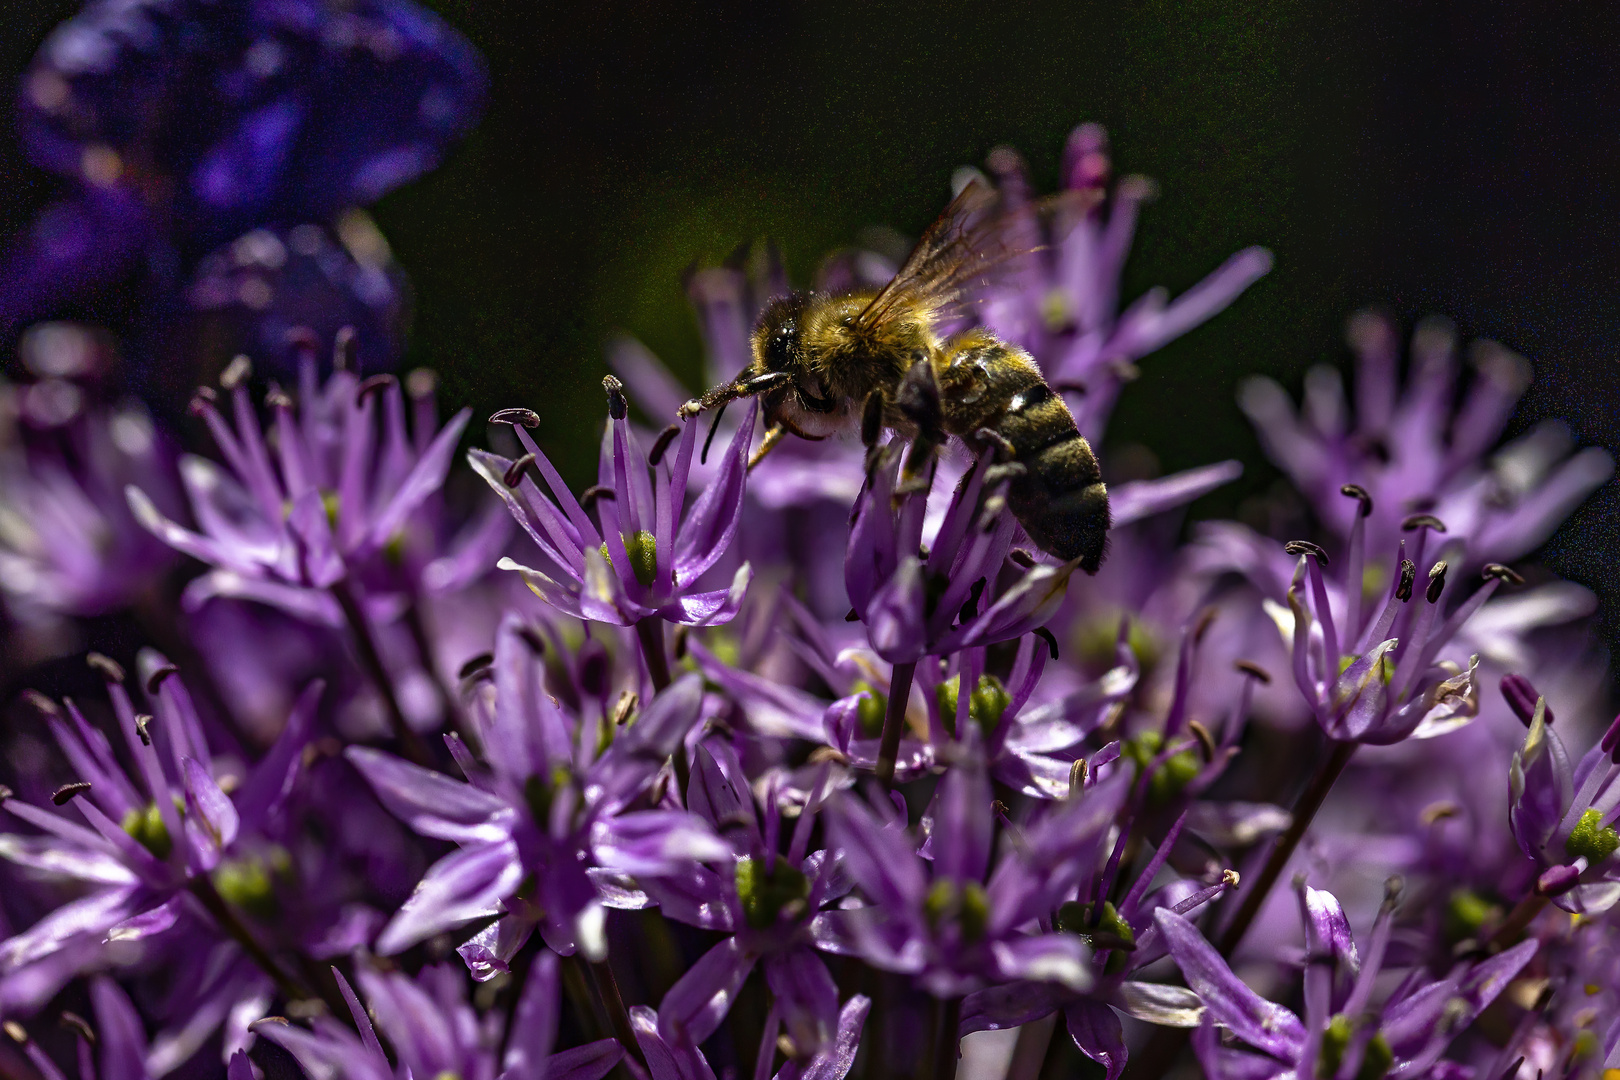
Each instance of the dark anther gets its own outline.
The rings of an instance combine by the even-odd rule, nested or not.
[[[154,718],[149,714],[137,714],[134,719],[134,724],[139,738],[143,746],[151,746],[151,741],[149,727]]]
[[[73,1031],[91,1045],[96,1044],[96,1036],[90,1025],[82,1016],[70,1011],[64,1011],[59,1019],[62,1026]]]
[[[603,386],[608,398],[609,415],[612,420],[623,420],[628,414],[628,404],[623,393],[623,384],[615,377],[610,375],[603,378]]]
[[[615,707],[613,715],[613,723],[615,727],[625,725],[635,713],[639,703],[639,696],[634,690],[625,690],[621,694]]]
[[[334,336],[333,361],[334,370],[358,370],[357,360],[358,336],[356,329],[351,326],[344,326],[339,329]]]
[[[1527,729],[1531,726],[1538,703],[1539,696],[1533,684],[1521,674],[1509,673],[1502,678],[1500,688],[1504,698],[1512,711]],[[1551,725],[1554,721],[1554,714],[1550,707],[1544,707],[1543,719],[1546,724]]]
[[[730,402],[726,401],[721,403],[712,417],[710,426],[700,453],[700,464],[706,464],[707,458],[718,430],[719,424]]]
[[[1219,615],[1219,609],[1212,605],[1206,607],[1200,612],[1192,631],[1192,640],[1195,645],[1201,643],[1213,623]]]
[[[179,668],[172,664],[165,664],[152,672],[146,683],[146,690],[149,695],[155,695],[159,693],[161,686],[169,677],[179,674]]]
[[[996,448],[1004,460],[1009,460],[1016,457],[1017,450],[1013,443],[1000,433],[989,428],[981,427],[975,431],[974,438],[983,443]]]
[[[1249,660],[1239,659],[1233,663],[1236,670],[1252,677],[1262,684],[1271,684],[1271,676],[1263,667]]]
[[[688,654],[691,634],[690,627],[684,624],[676,624],[672,636],[671,653],[676,662],[682,662]]]
[[[1442,561],[1437,561],[1429,572],[1429,579],[1426,594],[1426,601],[1431,604],[1437,603],[1444,588],[1447,569],[1446,563]]]
[[[25,1045],[30,1041],[25,1028],[14,1020],[6,1020],[3,1024],[3,1030],[13,1041],[21,1045]]]
[[[126,677],[126,673],[120,664],[101,653],[92,651],[87,654],[85,658],[87,665],[100,674],[110,683],[122,683]]]
[[[958,621],[964,624],[978,616],[978,606],[987,582],[987,578],[981,577],[975,581],[971,587],[969,596],[960,609],[958,616]]]
[[[246,355],[237,355],[227,366],[221,374],[218,381],[223,389],[232,390],[252,376],[252,362]]]
[[[1033,568],[1037,563],[1033,555],[1024,549],[1014,548],[1009,551],[1008,557],[1014,564],[1026,569]]]
[[[1497,563],[1487,563],[1482,569],[1482,578],[1487,579],[1495,578],[1507,584],[1516,585],[1524,585],[1524,578],[1515,571],[1504,565]]]
[[[64,805],[74,797],[91,789],[92,785],[87,781],[78,781],[63,785],[52,794],[52,803],[58,806]]]
[[[272,383],[266,395],[265,402],[268,407],[277,409],[282,408],[291,408],[294,404],[293,399],[276,384]]]
[[[1198,741],[1202,755],[1206,763],[1213,761],[1217,750],[1213,735],[1203,723],[1196,719],[1188,720],[1188,729]]]
[[[861,425],[861,437],[863,445],[869,448],[875,445],[881,433],[883,414],[883,397],[881,391],[875,390],[868,395],[864,404]]]
[[[1409,532],[1422,528],[1429,528],[1436,532],[1444,534],[1447,530],[1443,522],[1431,514],[1424,513],[1411,515],[1401,522],[1401,530]]]
[[[981,533],[989,533],[997,527],[999,517],[1007,508],[1007,499],[1001,495],[995,495],[984,501],[978,524]]]
[[[0,784],[0,804],[2,804],[7,800],[14,796],[14,792],[7,786]]]
[[[476,655],[468,659],[461,667],[458,672],[458,679],[465,679],[477,671],[492,665],[494,657],[492,653],[487,652]]]
[[[1316,559],[1319,565],[1325,568],[1328,564],[1328,558],[1325,550],[1313,542],[1302,540],[1294,540],[1286,543],[1284,547],[1285,553],[1292,556],[1308,555]]]
[[[546,649],[545,642],[539,632],[529,625],[518,628],[517,634],[535,656],[544,656]]]
[[[1384,884],[1384,904],[1392,906],[1398,902],[1404,890],[1404,878],[1398,873],[1387,878]]]
[[[538,428],[541,423],[540,417],[532,410],[525,408],[510,408],[500,410],[490,416],[488,422],[520,426],[531,429]]]
[[[1373,510],[1373,502],[1369,493],[1361,486],[1354,484],[1345,484],[1340,489],[1341,495],[1359,500],[1359,516],[1363,518],[1370,516]]]
[[[985,472],[984,476],[986,485],[994,485],[1026,475],[1028,470],[1024,464],[1016,462],[1007,462],[990,466]]]
[[[1395,592],[1396,598],[1402,602],[1408,602],[1412,597],[1416,574],[1416,566],[1410,559],[1401,559],[1399,577]]]
[[[524,470],[535,461],[535,455],[531,453],[526,453],[511,463],[503,475],[503,482],[507,488],[514,489],[518,487],[522,480]]]
[[[998,799],[992,800],[992,812],[997,818],[1010,818],[1010,809],[1005,803]]]
[[[616,493],[613,488],[603,485],[594,485],[582,491],[579,502],[584,510],[589,511],[598,499],[616,500]]]
[[[680,434],[680,426],[672,423],[661,432],[655,441],[648,455],[649,465],[656,467],[662,460],[670,444]]]
[[[217,394],[209,387],[204,386],[197,389],[188,405],[188,413],[193,416],[202,416],[211,408],[217,400]]]
[[[356,394],[356,405],[362,405],[372,396],[396,384],[396,378],[390,374],[377,374],[366,379],[358,386]]]
[[[21,695],[24,700],[41,713],[50,717],[57,717],[61,716],[61,710],[55,702],[39,691],[30,688],[22,691]]]
[[[1055,637],[1050,630],[1044,627],[1040,627],[1032,631],[1035,636],[1039,637],[1046,642],[1049,650],[1050,659],[1056,661],[1059,657],[1058,645]]]
[[[851,623],[859,621],[860,616],[854,608],[851,608],[845,617],[845,621]]]

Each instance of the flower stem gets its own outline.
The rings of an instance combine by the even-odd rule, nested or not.
[[[880,747],[876,763],[876,775],[879,781],[887,787],[893,786],[901,735],[905,725],[905,716],[916,666],[915,662],[894,664],[882,732]]]
[[[959,1029],[960,1025],[961,997],[939,998],[936,1016],[935,1042],[933,1061],[933,1080],[955,1080],[959,1063],[960,1043]]]
[[[655,691],[661,692],[671,684],[671,677],[663,629],[663,620],[654,615],[639,619],[635,626],[636,631]]]
[[[1006,1075],[1006,1080],[1036,1080],[1040,1075],[1056,1031],[1060,1013],[1054,1012],[1046,1016],[1024,1024],[1020,1027],[1018,1036]]]
[[[256,965],[273,980],[282,996],[289,1001],[308,999],[314,995],[282,967],[240,919],[206,876],[198,876],[191,881],[189,888],[222,931],[238,943]],[[328,1008],[338,1017],[348,1016],[348,1010],[342,1003],[323,998]]]
[[[605,960],[589,962],[589,966],[599,995],[615,1036],[624,1048],[645,1071],[647,1067],[646,1059],[633,1032],[626,1007],[609,963]]]
[[[1493,932],[1488,944],[1494,949],[1506,948],[1541,912],[1550,900],[1547,896],[1532,892],[1519,901],[1500,926]]]
[[[361,665],[382,696],[391,726],[405,756],[413,763],[426,768],[431,767],[432,761],[425,744],[407,723],[368,622],[346,579],[330,586],[330,591],[345,615]]]
[[[1273,848],[1260,874],[1245,894],[1243,902],[1221,936],[1219,951],[1223,957],[1229,957],[1237,948],[1327,796],[1353,755],[1359,744],[1353,741],[1333,742],[1330,752],[1294,805],[1290,825]]]

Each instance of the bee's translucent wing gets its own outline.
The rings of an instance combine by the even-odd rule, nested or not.
[[[955,312],[976,280],[986,279],[994,268],[1029,250],[1028,245],[1017,242],[1017,232],[1006,228],[1003,199],[994,189],[978,179],[966,185],[920,239],[902,267],[858,316],[861,325],[869,329],[902,313],[924,314],[938,319]]]

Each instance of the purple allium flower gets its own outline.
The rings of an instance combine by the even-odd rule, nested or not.
[[[105,678],[121,740],[137,768],[127,773],[106,736],[69,700],[62,708],[41,695],[33,697],[77,779],[51,794],[56,805],[72,804],[89,828],[22,798],[7,797],[2,808],[40,832],[0,834],[0,857],[52,880],[74,884],[82,893],[0,945],[0,994],[25,1007],[37,1007],[74,973],[131,958],[130,946],[141,942],[210,987],[216,1006],[182,1019],[191,1030],[166,1033],[151,1052],[162,1073],[184,1061],[236,1005],[264,1009],[273,980],[288,978],[249,930],[273,904],[271,867],[284,832],[283,810],[301,770],[321,687],[310,687],[269,752],[246,775],[211,754],[198,716],[175,668],[153,654],[143,658],[144,689],[153,714],[136,714],[118,664],[92,653],[92,664]],[[28,999],[20,1001],[13,984],[24,987]]]
[[[78,1063],[78,1080],[139,1080],[164,1074],[165,1070],[153,1067],[141,1019],[129,997],[111,978],[103,975],[93,978],[89,984],[89,996],[94,1012],[94,1027],[76,1014],[63,1013],[62,1023],[74,1031]],[[67,1080],[66,1074],[15,1021],[7,1023],[7,1033],[20,1044],[28,1060],[45,1080]],[[230,1080],[247,1080],[233,1074]]]
[[[63,619],[108,614],[121,609],[153,587],[174,556],[137,526],[123,497],[124,486],[138,479],[150,487],[156,500],[169,509],[176,506],[179,494],[173,476],[173,449],[144,409],[132,400],[109,409],[87,400],[90,389],[68,376],[89,375],[87,355],[100,347],[91,331],[67,324],[41,324],[30,329],[20,346],[23,358],[42,378],[28,385],[0,385],[0,594],[10,617],[24,629],[24,639],[13,646],[37,655],[60,643]]]
[[[1602,913],[1620,902],[1620,860],[1613,857],[1620,844],[1615,825],[1620,816],[1620,717],[1572,768],[1569,755],[1551,725],[1544,700],[1537,700],[1522,749],[1514,754],[1510,776],[1511,802],[1509,818],[1513,834],[1524,854],[1533,860],[1539,873],[1536,891],[1572,913]]]
[[[467,783],[369,748],[350,747],[346,754],[388,808],[421,835],[455,842],[461,847],[435,864],[376,941],[377,952],[389,956],[441,931],[497,916],[499,920],[461,949],[471,968],[483,979],[500,972],[538,923],[548,945],[567,955],[579,949],[593,961],[605,956],[604,911],[591,870],[634,875],[678,872],[695,861],[730,858],[730,850],[700,817],[675,809],[633,809],[699,718],[703,702],[701,679],[686,675],[636,711],[633,697],[624,699],[623,717],[592,710],[578,716],[565,711],[545,691],[545,665],[532,630],[516,615],[508,615],[497,634],[492,683],[480,683],[472,713],[483,762],[452,740],[451,747]]]
[[[547,559],[547,569],[534,569],[504,558],[499,566],[519,572],[537,595],[567,615],[617,625],[633,625],[649,618],[687,625],[724,624],[736,615],[752,575],[749,564],[739,566],[726,589],[700,590],[701,579],[720,559],[737,531],[746,476],[746,460],[757,404],[748,405],[748,420],[736,430],[718,473],[688,511],[684,506],[698,425],[687,420],[661,434],[650,455],[643,451],[628,421],[628,407],[618,380],[608,377],[610,419],[602,453],[599,485],[588,493],[601,525],[596,524],[525,430],[534,414],[512,409],[496,418],[511,421],[526,454],[516,462],[476,449],[468,454],[471,464],[499,494]],[[555,501],[546,499],[524,471],[531,462],[542,473]]]
[[[828,790],[828,767],[822,765],[794,824],[787,851],[779,851],[782,827],[780,773],[767,777],[762,810],[757,812],[742,763],[731,743],[712,736],[698,744],[685,800],[690,810],[732,841],[736,853],[718,869],[694,864],[671,876],[644,876],[639,882],[667,918],[731,935],[709,950],[671,989],[659,1007],[660,1031],[674,1041],[683,1028],[691,1039],[701,1043],[722,1020],[743,983],[761,959],[774,1000],[772,1021],[785,1026],[798,1058],[814,1054],[835,1037],[839,1022],[838,988],[815,950],[814,918],[827,902],[839,899],[850,887],[827,850],[807,851],[820,805]]]
[[[1214,884],[1202,887],[1181,879],[1150,891],[1149,886],[1167,862],[1186,819],[1173,826],[1117,907],[1110,901],[1065,901],[1055,919],[1058,930],[1080,936],[1092,948],[1090,985],[1079,991],[1054,983],[1014,982],[976,992],[963,1002],[962,1029],[964,1033],[1022,1025],[1061,1009],[1071,1038],[1085,1055],[1105,1066],[1109,1080],[1117,1080],[1127,1063],[1128,1054],[1118,1013],[1162,1026],[1195,1027],[1204,1019],[1204,1003],[1188,989],[1129,977],[1165,957],[1168,947],[1153,918],[1160,908],[1183,916],[1219,897],[1237,883],[1237,874],[1226,870]]]
[[[992,152],[988,164],[1010,215],[1011,247],[1024,252],[982,297],[981,320],[1000,335],[1028,349],[1055,388],[1082,387],[1085,396],[1073,399],[1075,420],[1085,437],[1098,442],[1123,385],[1135,377],[1135,362],[1219,313],[1273,266],[1270,252],[1256,246],[1239,251],[1198,284],[1171,302],[1165,289],[1155,288],[1119,311],[1121,278],[1133,236],[1139,206],[1155,191],[1151,182],[1135,175],[1114,182],[1106,132],[1099,124],[1082,124],[1070,134],[1061,165],[1065,190],[1053,200],[1052,213],[1043,222],[1017,151],[1004,147]],[[955,179],[958,190],[977,174],[966,169]]]
[[[1021,562],[1012,558],[1012,544],[1019,525],[1004,503],[1007,477],[984,455],[957,486],[931,548],[924,552],[922,542],[928,490],[901,490],[901,461],[906,444],[895,439],[882,450],[854,512],[846,558],[846,586],[853,609],[867,627],[873,650],[890,663],[914,663],[926,655],[945,655],[964,648],[1010,640],[1041,626],[1062,601],[1064,587],[1079,560],[1057,566],[1037,562],[1024,551]],[[1005,586],[1003,568],[1011,561],[1014,572]]]
[[[1187,918],[1163,908],[1155,914],[1156,925],[1188,983],[1204,1002],[1207,1017],[1194,1036],[1194,1047],[1207,1076],[1219,1080],[1290,1075],[1439,1077],[1453,1076],[1439,1060],[1452,1040],[1495,1000],[1538,950],[1536,941],[1527,941],[1479,963],[1459,962],[1444,977],[1425,979],[1422,970],[1411,972],[1380,1005],[1372,1003],[1379,974],[1384,970],[1392,927],[1393,901],[1384,905],[1361,955],[1337,897],[1299,884],[1298,892],[1307,938],[1303,1017],[1258,995],[1243,983]],[[1216,1024],[1259,1053],[1226,1048],[1216,1036]]]
[[[1238,400],[1254,425],[1268,455],[1292,480],[1324,523],[1342,538],[1363,528],[1367,552],[1393,549],[1412,515],[1427,514],[1442,522],[1456,570],[1516,559],[1537,548],[1579,503],[1614,473],[1614,461],[1606,451],[1592,447],[1573,453],[1568,432],[1550,421],[1507,445],[1486,461],[1531,380],[1528,363],[1492,341],[1475,342],[1471,356],[1476,373],[1460,406],[1452,410],[1457,361],[1454,329],[1442,320],[1426,320],[1413,334],[1410,375],[1403,388],[1398,378],[1398,331],[1380,315],[1365,311],[1350,320],[1349,339],[1357,358],[1353,425],[1339,372],[1323,366],[1307,374],[1303,416],[1297,416],[1285,391],[1275,381],[1258,376],[1242,386]],[[1370,498],[1359,503],[1339,497],[1346,485],[1357,485]]]
[[[1100,849],[1130,780],[1123,770],[1064,802],[1051,803],[1006,843],[991,872],[991,852],[996,815],[988,777],[970,749],[941,782],[926,822],[926,852],[920,852],[902,816],[846,794],[830,802],[826,811],[832,841],[841,851],[845,869],[864,896],[866,904],[820,915],[817,922],[847,950],[879,968],[906,973],[937,997],[958,997],[993,982],[1021,979],[1058,983],[1082,991],[1091,983],[1086,949],[1077,937],[1060,933],[1027,933],[1023,928],[1056,907],[1093,874]]]
[[[332,970],[352,1015],[353,1027],[329,1015],[315,1016],[308,1031],[275,1017],[257,1023],[255,1031],[291,1052],[310,1080],[404,1080],[411,1077],[458,1077],[469,1080],[602,1080],[624,1054],[616,1039],[603,1039],[554,1053],[559,1017],[558,956],[543,951],[529,967],[509,1024],[490,1013],[479,1015],[467,1001],[463,972],[447,965],[424,968],[415,978],[360,966],[357,977],[367,1002],[364,1008],[339,970]],[[372,1021],[392,1048],[395,1064],[384,1051]]]
[[[228,3],[97,0],[51,33],[22,81],[19,105],[21,134],[30,160],[75,182],[78,195],[46,211],[0,276],[0,311],[9,322],[110,280],[144,252],[151,267],[184,263],[254,227],[326,219],[350,206],[369,203],[435,165],[447,145],[466,132],[481,110],[486,78],[473,48],[434,15],[407,0],[368,0],[351,6],[317,0],[232,0]],[[194,107],[206,95],[210,108]]]

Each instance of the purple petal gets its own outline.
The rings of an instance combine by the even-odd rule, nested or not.
[[[177,895],[160,904],[122,921],[108,929],[105,939],[110,942],[137,941],[162,933],[172,927],[178,919],[182,908],[182,897]]]
[[[96,1021],[95,1028],[100,1046],[100,1080],[147,1080],[144,1062],[147,1046],[143,1022],[125,993],[109,978],[102,976],[93,980],[90,988]]]
[[[719,1028],[743,984],[753,969],[757,956],[744,952],[734,936],[712,948],[694,963],[666,994],[659,1006],[659,1031],[667,1041],[675,1042],[681,1030],[693,1043],[702,1043]]]
[[[1112,526],[1116,529],[1190,502],[1215,489],[1239,478],[1243,471],[1241,462],[1230,460],[1189,470],[1154,480],[1130,482],[1111,486],[1108,495]]]
[[[679,526],[675,555],[676,586],[681,587],[693,582],[715,563],[731,544],[740,518],[747,475],[747,458],[754,431],[758,405],[757,398],[751,400],[726,452],[720,468]]]
[[[802,1053],[817,1053],[833,1036],[839,1021],[838,989],[825,965],[812,949],[801,947],[767,957],[765,967],[766,982],[774,997],[790,1037]]]
[[[1052,1014],[1069,995],[1062,987],[1049,983],[1019,980],[988,987],[970,994],[963,1000],[960,1032],[964,1035],[983,1030],[1002,1030],[1022,1025]]]
[[[545,1063],[544,1080],[601,1080],[619,1063],[625,1052],[616,1038],[606,1038],[560,1052],[550,1057]]]
[[[643,874],[653,875],[669,873],[692,861],[718,861],[732,859],[732,849],[698,816],[681,811],[640,811],[620,815],[608,822],[598,822],[592,832],[592,846],[598,862],[603,866],[634,875]]]
[[[1305,1042],[1305,1031],[1297,1016],[1287,1009],[1263,999],[1236,977],[1228,965],[1187,919],[1162,908],[1155,911],[1155,923],[1188,983],[1204,1002],[1212,1017],[1246,1042],[1282,1060],[1294,1060]]]
[[[545,1067],[556,1037],[559,1017],[558,978],[558,956],[550,951],[542,951],[532,964],[509,1027],[509,1040],[501,1067],[516,1074],[514,1078],[538,1078],[546,1073]]]
[[[185,825],[188,836],[193,837],[204,831],[206,842],[217,852],[229,847],[238,833],[240,819],[234,805],[199,762],[188,757],[182,760],[187,807],[189,811]]]
[[[1105,1004],[1083,1000],[1067,1006],[1064,1011],[1067,1027],[1076,1045],[1086,1056],[1104,1066],[1107,1080],[1117,1080],[1126,1065],[1128,1054],[1119,1017]]]
[[[1053,933],[996,942],[991,946],[997,969],[1002,978],[1058,983],[1075,993],[1089,989],[1092,981],[1088,960],[1091,953],[1075,934]]]
[[[471,416],[471,408],[462,410],[445,426],[416,463],[387,504],[374,518],[365,537],[365,544],[378,549],[386,544],[424,500],[443,487],[456,446]]]
[[[871,1000],[863,995],[853,995],[840,1012],[836,1037],[810,1060],[796,1076],[796,1080],[844,1080],[854,1064],[865,1022],[870,1011]],[[789,1080],[789,1070],[794,1067],[791,1063],[777,1074],[777,1080]]]
[[[344,754],[363,776],[386,808],[421,835],[459,842],[498,842],[509,834],[512,811],[503,800],[476,787],[371,748],[352,746]]]
[[[515,890],[524,876],[515,845],[509,841],[469,847],[451,854],[433,865],[378,938],[376,949],[379,955],[392,955],[432,935],[479,917],[498,913],[500,903]]]

